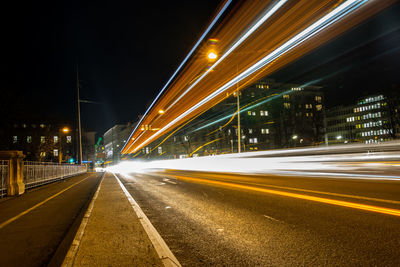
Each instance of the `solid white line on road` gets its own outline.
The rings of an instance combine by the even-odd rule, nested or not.
[[[91,215],[94,205],[95,200],[96,200],[101,187],[101,185],[105,175],[105,173],[103,173],[102,178],[96,191],[83,218],[78,230],[72,243],[67,253],[61,266],[66,267],[73,266],[76,255],[86,228],[89,218]]]
[[[151,223],[136,201],[134,199],[122,183],[118,177],[114,173],[114,175],[133,208],[146,232],[156,251],[159,257],[165,266],[181,266],[179,262],[173,254],[163,239]]]

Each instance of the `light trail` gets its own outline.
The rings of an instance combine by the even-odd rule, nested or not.
[[[288,94],[292,92],[293,91],[286,91],[280,94],[277,94],[270,96],[267,97],[269,98],[253,105],[247,107],[243,107],[240,111],[240,113],[243,113],[256,107],[269,102],[285,94]],[[209,127],[222,121],[232,117],[233,115],[237,113],[237,111],[232,114],[223,117],[210,123],[200,127],[190,132],[191,133]],[[227,125],[223,126],[224,127]]]
[[[258,21],[234,44],[203,74],[194,82],[193,82],[189,88],[185,91],[171,104],[165,109],[165,112],[169,111],[169,110],[191,90],[206,76],[217,66],[240,45],[269,18],[285,3],[288,1],[286,0],[281,0],[265,13],[265,15]],[[150,106],[146,112],[138,123],[130,136],[129,140],[133,134],[139,126],[142,121],[152,107],[172,80],[183,65],[191,55],[194,49],[192,49],[191,53],[187,56],[178,69],[170,79]],[[127,148],[130,149],[134,143],[133,143]],[[123,151],[126,145],[125,144],[121,151]],[[206,32],[207,32],[212,28],[209,27]],[[202,39],[205,35],[207,34],[203,34]],[[197,46],[200,42],[195,45]]]
[[[348,0],[340,5],[329,13],[324,16],[305,29],[275,50],[253,65],[219,88],[187,110],[178,116],[158,131],[138,145],[131,152],[135,152],[140,148],[148,144],[158,136],[171,128],[186,117],[231,87],[259,70],[276,59],[317,34],[353,11],[360,7],[368,1],[366,0]],[[137,141],[136,139],[130,146],[130,149]]]
[[[286,0],[281,0],[276,4],[263,15],[247,32],[222,55],[206,72],[202,75],[186,90],[171,104],[170,105],[166,110],[168,110],[171,108],[179,101],[191,90],[206,76],[216,67],[228,56],[238,47],[265,22],[269,18],[281,7],[288,1]]]
[[[339,206],[372,212],[389,215],[396,216],[400,216],[400,210],[396,209],[382,207],[352,202],[340,200],[326,198],[308,195],[277,190],[270,189],[248,185],[227,182],[211,180],[207,179],[196,178],[178,175],[171,175],[171,177],[174,177],[180,180],[199,183],[208,184],[244,190],[254,191],[264,193],[276,195],[293,198],[305,200],[327,204]]]
[[[164,86],[150,105],[144,114],[139,121],[129,137],[128,140],[130,140],[134,133],[140,125],[143,120],[161,96],[162,94],[166,89],[181,69],[186,63],[201,43],[217,22],[219,19],[229,6],[231,4],[232,0],[227,0],[223,7],[221,9],[202,35],[179,66]],[[129,142],[125,143],[121,150],[122,152],[128,143]]]
[[[327,177],[338,179],[383,180],[392,181],[400,181],[400,169],[398,165],[400,161],[399,146],[399,141],[376,145],[362,144],[327,147],[292,149],[285,149],[266,151],[250,152],[182,159],[169,160],[139,161],[126,161],[110,170],[127,173],[132,172],[150,172],[156,170],[162,170],[169,169],[187,171],[210,172],[246,174],[261,174],[291,176],[310,176]],[[384,152],[374,153],[370,153],[371,150],[378,150]],[[378,173],[376,174],[371,174],[371,167]],[[361,163],[355,166],[355,162]],[[390,174],[383,174],[386,172]]]

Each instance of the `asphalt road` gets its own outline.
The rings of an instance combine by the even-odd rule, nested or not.
[[[139,204],[183,266],[400,266],[400,180],[371,180],[343,178],[263,176],[249,175],[207,173],[184,171],[167,171],[155,173],[132,173],[119,176],[128,190]]]
[[[100,174],[96,173],[88,173],[33,189],[18,197],[9,198],[0,202],[0,266],[45,266],[50,263],[53,265],[59,265],[63,258],[74,236],[74,225],[79,226],[80,218],[97,187],[100,180]]]

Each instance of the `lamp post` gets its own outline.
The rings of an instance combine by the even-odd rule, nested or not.
[[[59,152],[58,156],[59,160],[59,164],[63,163],[62,162],[62,134],[64,133],[68,133],[70,131],[68,127],[63,127],[65,128],[60,129],[60,140],[58,140],[59,144]]]
[[[238,88],[238,81],[236,84],[236,92],[234,92],[234,97],[236,94],[237,102],[236,100],[237,110],[237,118],[238,118],[237,122],[237,126],[238,134],[237,132],[238,140],[238,153],[241,153],[241,133],[240,114],[240,96]],[[210,61],[214,61],[218,56],[216,52],[212,50],[210,50],[207,55],[208,60]],[[238,74],[238,64],[236,64],[236,71]]]
[[[78,131],[79,149],[79,158],[78,163],[81,164],[82,164],[82,135],[81,126],[80,107],[80,101],[81,103],[80,96],[79,79],[79,75],[78,66],[77,64],[77,74],[76,72],[77,78],[77,104],[78,122]]]

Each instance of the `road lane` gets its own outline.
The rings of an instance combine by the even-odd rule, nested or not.
[[[284,196],[233,188],[202,182],[201,184],[172,178],[183,172],[169,172],[159,176],[131,174],[122,179],[125,185],[163,237],[180,262],[185,266],[216,265],[245,266],[266,265],[278,266],[301,265],[376,265],[395,266],[400,264],[400,254],[397,248],[400,244],[399,217],[337,206]],[[318,192],[324,192],[382,199],[390,202],[380,202],[373,199],[362,199],[331,195],[329,198],[371,205],[377,205],[400,210],[399,200],[400,184],[395,181],[365,181],[342,179],[331,179],[288,177],[237,177],[223,173],[221,178],[214,174],[191,173],[192,177],[214,179],[230,179],[239,184],[254,182],[290,188],[286,192],[296,192],[292,189],[319,191],[301,193],[306,195],[328,197]]]
[[[10,199],[0,203],[0,224],[4,226],[0,230],[0,253],[2,266],[40,266],[47,265],[70,229],[70,228],[90,199],[98,184],[100,175],[95,173],[88,173],[50,184],[31,190],[19,197]]]

